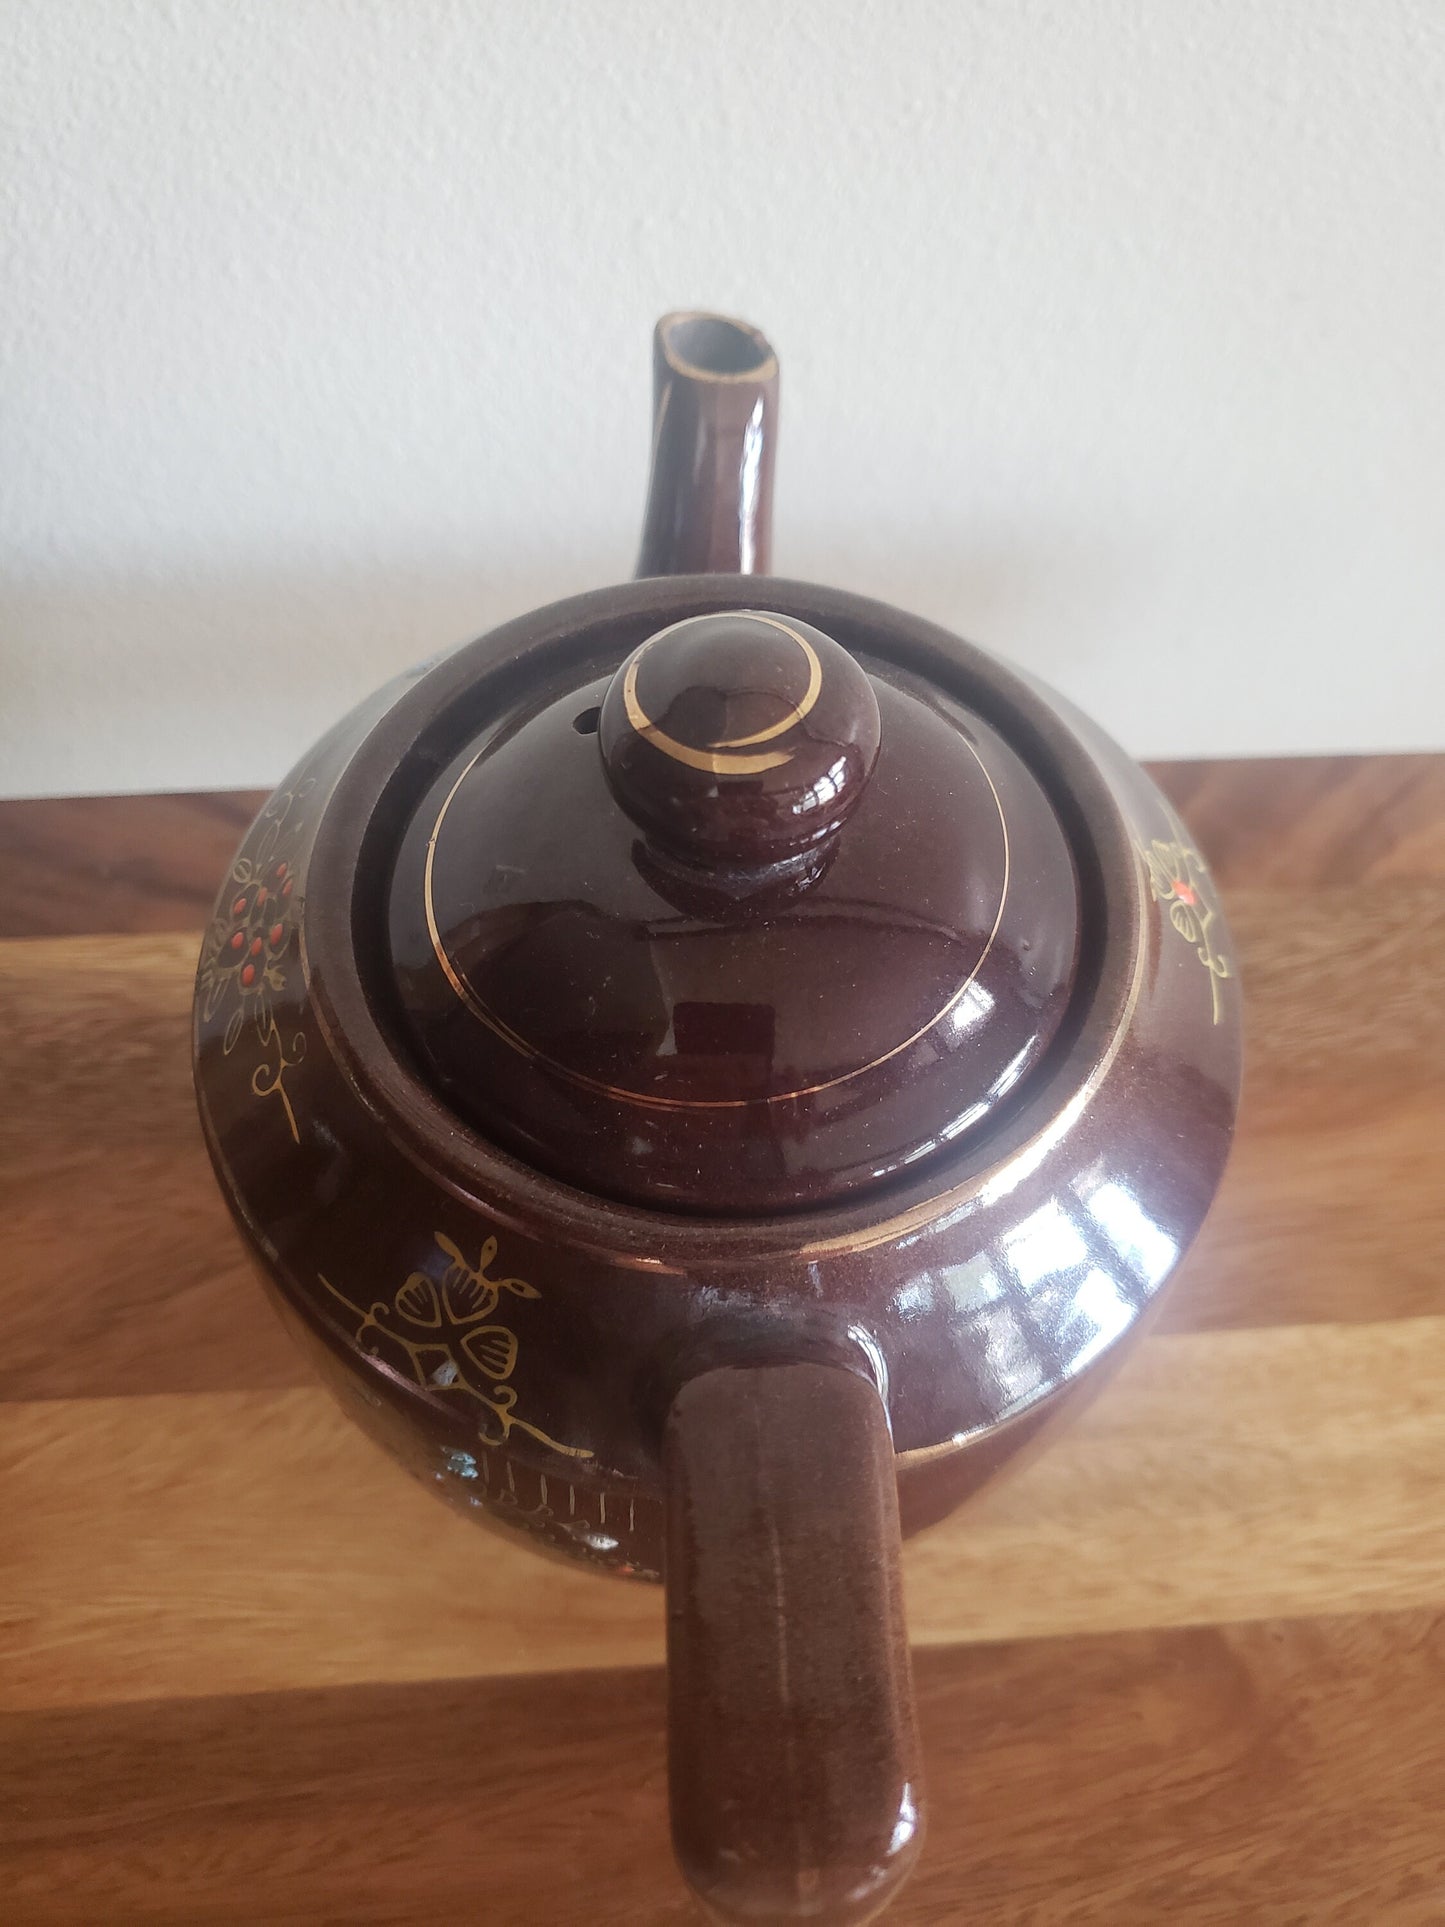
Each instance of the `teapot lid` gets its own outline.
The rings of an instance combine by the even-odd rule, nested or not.
[[[809,622],[763,609],[721,608],[656,629],[610,674],[533,681],[436,775],[398,844],[387,909],[392,977],[410,1044],[455,1111],[513,1155],[578,1187],[628,1202],[719,1215],[772,1212],[838,1200],[896,1180],[997,1125],[1059,1034],[1078,970],[1081,897],[1069,839],[1038,776],[1005,736],[941,685],[884,658],[852,654]]]

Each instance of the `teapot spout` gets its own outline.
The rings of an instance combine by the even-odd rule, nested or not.
[[[653,341],[654,397],[651,468],[637,576],[643,577],[699,572],[768,573],[771,554],[772,485],[778,401],[778,360],[761,331],[746,323],[710,313],[674,311],[657,322]]]

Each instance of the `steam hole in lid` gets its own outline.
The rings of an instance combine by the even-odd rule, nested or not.
[[[727,376],[743,375],[763,367],[771,360],[771,351],[763,338],[750,329],[718,316],[701,315],[681,318],[668,325],[665,336],[668,353],[675,363],[691,372]]]
[[[578,734],[585,735],[596,734],[599,725],[600,707],[594,706],[581,712],[574,718],[573,727]]]

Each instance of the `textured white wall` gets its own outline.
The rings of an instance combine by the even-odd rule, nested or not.
[[[267,782],[341,709],[395,668],[538,601],[628,573],[646,463],[650,323],[668,306],[719,306],[762,324],[783,359],[777,566],[887,597],[950,623],[1058,682],[1142,755],[1434,746],[1445,732],[1445,11],[1438,0],[1057,0],[729,0],[466,0],[3,0],[0,355],[0,788],[12,794]]]

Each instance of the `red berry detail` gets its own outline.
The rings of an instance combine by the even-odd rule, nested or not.
[[[274,873],[278,881],[285,879],[288,873],[288,864],[284,861],[277,863]]]
[[[1173,885],[1175,896],[1187,905],[1194,906],[1197,902],[1197,895],[1191,886],[1182,880],[1175,879]]]
[[[243,968],[240,974],[240,980],[243,986],[249,988],[256,980],[256,967],[248,962]]]
[[[262,939],[258,936],[252,940],[250,947],[250,953],[253,957],[259,955],[263,948]]]
[[[278,921],[272,925],[268,934],[269,943],[273,947],[279,947],[284,937],[284,924]]]
[[[288,898],[292,895],[293,881],[288,878],[282,887],[281,894],[283,898]]]
[[[232,917],[239,917],[245,913],[247,906],[247,898],[243,895],[239,895],[232,904]]]
[[[267,890],[263,886],[258,893],[257,902],[258,907],[264,906],[267,900],[268,894]]]
[[[230,937],[230,948],[239,951],[242,947],[245,941],[245,936],[243,931],[237,931]]]

